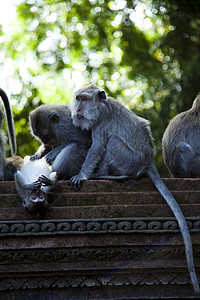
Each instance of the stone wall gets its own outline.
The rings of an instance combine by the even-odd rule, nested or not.
[[[80,192],[75,192],[70,189],[68,181],[60,181],[48,195],[49,206],[43,217],[39,219],[32,216],[22,208],[20,199],[16,192],[14,182],[0,182],[0,299],[18,299],[22,300],[57,299],[124,299],[191,298],[195,297],[187,269],[183,241],[176,221],[170,209],[153,185],[148,179],[117,181],[89,181],[83,182]],[[181,207],[189,225],[193,246],[196,268],[198,276],[200,269],[200,179],[164,179],[166,184]]]

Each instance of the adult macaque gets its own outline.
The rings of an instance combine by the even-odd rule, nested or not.
[[[4,105],[8,130],[10,144],[11,150],[11,154],[14,155],[16,154],[16,139],[14,125],[13,117],[12,112],[10,105],[9,100],[6,94],[3,89],[0,88],[0,95],[3,101]],[[3,119],[4,119],[2,111],[0,109],[0,180],[4,180],[4,170],[6,162],[5,147],[7,140],[5,134],[5,132],[1,129],[3,125]]]
[[[32,214],[38,217],[42,214],[48,205],[46,192],[50,190],[57,180],[57,173],[52,171],[52,167],[47,163],[44,157],[38,160],[31,161],[27,155],[24,159],[24,163],[22,167],[15,173],[15,178],[16,188],[22,200],[22,206]]]
[[[188,110],[179,114],[172,119],[167,127],[162,140],[163,156],[164,162],[171,174],[175,177],[200,177],[200,95],[198,95],[194,101],[191,109]]]
[[[96,168],[99,176],[112,175],[124,175],[136,178],[144,176],[149,177],[168,204],[173,212],[178,222],[183,238],[185,245],[185,249],[188,267],[195,293],[199,293],[199,285],[195,271],[192,246],[191,240],[186,221],[179,206],[160,177],[155,166],[153,159],[153,145],[149,122],[144,119],[139,117],[127,109],[113,98],[107,98],[106,93],[93,85],[88,86],[80,89],[75,93],[74,100],[72,104],[72,114],[73,124],[82,129],[91,130],[92,134],[92,143],[85,160],[79,173],[71,178],[71,186],[75,188],[79,187],[81,181],[89,179]]]
[[[42,144],[39,149],[34,156],[31,157],[31,160],[37,159],[42,157],[46,155],[47,162],[51,164],[60,152],[62,150],[69,144],[77,145],[81,148],[81,153],[85,151],[85,157],[91,144],[91,134],[85,130],[80,129],[75,127],[72,122],[70,108],[66,105],[52,105],[46,104],[40,106],[31,112],[29,116],[30,126],[32,134],[39,140]],[[70,151],[72,155],[72,153],[70,145]],[[73,161],[75,157],[71,157]],[[52,151],[50,150],[55,149]],[[76,153],[73,154],[76,155]]]

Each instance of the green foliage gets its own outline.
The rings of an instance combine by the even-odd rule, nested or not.
[[[114,1],[96,0],[76,0],[70,1],[54,0],[24,0],[17,7],[17,17],[13,25],[13,34],[5,38],[1,45],[6,49],[6,57],[15,60],[15,71],[13,78],[22,85],[21,91],[14,96],[18,106],[14,110],[18,148],[18,152],[21,156],[34,154],[39,144],[31,137],[28,126],[28,115],[31,110],[42,103],[68,103],[72,96],[74,90],[81,86],[92,82],[105,89],[108,94],[116,98],[138,114],[150,120],[156,148],[155,155],[155,162],[162,176],[170,176],[162,163],[161,142],[163,133],[170,119],[178,113],[189,108],[199,90],[200,66],[199,42],[200,22],[198,11],[200,0],[192,1],[167,0],[163,1],[153,0]]]

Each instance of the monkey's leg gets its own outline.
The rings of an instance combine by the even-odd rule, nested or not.
[[[48,164],[49,163],[51,165],[55,159],[59,154],[68,144],[64,143],[66,144],[61,144],[61,145],[53,149],[48,153],[47,153],[45,157]]]
[[[84,147],[75,143],[71,143],[66,146],[58,155],[54,161],[52,165],[52,170],[56,172],[57,172],[58,179],[69,179],[73,176],[80,172],[81,167],[84,161],[87,154],[87,149]]]
[[[131,162],[129,158],[133,155],[130,150],[119,137],[113,137],[109,139],[106,150],[104,153],[103,157],[95,171],[102,179],[107,179],[105,178],[112,180],[121,180],[126,179],[132,177],[133,169],[133,168],[137,166]]]
[[[180,142],[176,147],[175,153],[171,170],[173,176],[183,178],[193,177],[197,177],[200,176],[200,160],[198,156],[195,156],[193,149],[189,144],[184,142]]]

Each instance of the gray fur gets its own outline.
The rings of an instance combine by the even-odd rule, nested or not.
[[[4,180],[7,181],[14,181],[14,175],[17,171],[18,170],[22,167],[23,163],[23,158],[19,156],[15,155],[17,156],[7,157],[6,159],[6,163],[4,169]]]
[[[58,179],[68,179],[72,176],[76,174],[77,170],[77,166],[80,169],[83,162],[87,154],[87,152],[91,144],[91,133],[76,127],[72,124],[71,113],[69,106],[65,105],[42,105],[34,110],[30,114],[30,125],[32,133],[41,143],[43,143],[32,159],[37,159],[45,156],[48,163],[52,164],[56,158],[56,162],[54,165],[58,175]],[[60,156],[59,153],[63,153]],[[66,149],[63,151],[61,150]]]
[[[70,144],[66,144],[64,148],[56,155],[55,159],[52,164],[52,170],[56,172],[57,172],[58,178],[63,180],[64,179],[68,180],[79,172],[84,161],[86,157],[88,149],[88,147],[84,147],[84,146],[77,143],[68,143]],[[56,148],[53,150],[51,151],[56,151]]]
[[[94,171],[98,172],[99,176],[114,175],[135,177],[148,176],[155,185],[172,210],[178,222],[185,244],[185,249],[189,272],[195,293],[199,293],[199,285],[195,271],[192,246],[191,240],[186,221],[179,206],[161,179],[158,173],[153,160],[153,142],[148,121],[139,117],[127,109],[121,104],[112,98],[100,99],[99,94],[100,90],[91,85],[76,92],[72,106],[72,115],[74,124],[81,127],[83,122],[83,127],[92,130],[92,145],[88,152],[86,159],[79,173],[71,178],[71,186],[75,188],[79,187],[81,181],[91,178]],[[91,94],[91,101],[85,101],[76,100],[77,96],[83,94]],[[93,103],[95,103],[95,110],[99,110],[93,115],[91,115]],[[87,127],[87,117],[89,111],[90,119]],[[90,129],[91,120],[93,121]],[[102,112],[99,115],[98,111]]]
[[[0,88],[0,95],[4,104],[4,108],[6,117],[8,131],[10,144],[11,150],[11,154],[14,155],[16,154],[16,138],[15,134],[14,123],[13,119],[12,110],[10,106],[9,100],[6,94],[3,89]],[[5,135],[5,132],[1,129],[3,125],[3,121],[4,119],[2,111],[0,109],[0,180],[5,180],[4,176],[4,172],[6,164],[5,145],[6,147],[7,139]]]
[[[170,122],[163,136],[162,142],[163,156],[164,162],[171,174],[175,177],[180,177],[184,178],[191,177],[200,177],[200,95],[198,95],[194,101],[191,109],[187,111],[181,113],[174,117]]]

